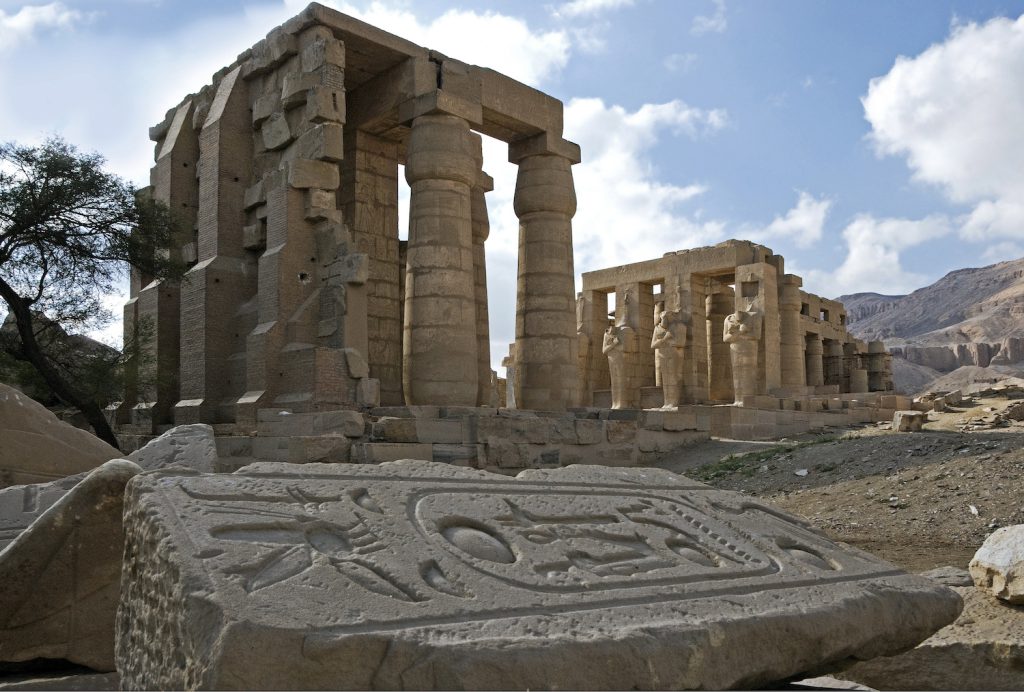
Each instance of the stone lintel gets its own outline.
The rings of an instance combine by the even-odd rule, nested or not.
[[[441,89],[436,89],[429,93],[420,95],[400,105],[398,109],[398,119],[401,123],[410,124],[417,117],[430,114],[443,114],[452,115],[462,118],[474,126],[480,127],[483,121],[482,111],[479,104],[451,94]]]
[[[509,163],[519,164],[526,157],[537,155],[555,155],[568,159],[573,165],[581,162],[581,152],[578,144],[564,139],[559,134],[548,131],[539,134],[515,140],[509,144]]]

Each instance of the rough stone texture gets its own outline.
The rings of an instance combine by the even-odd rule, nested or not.
[[[99,691],[120,689],[119,684],[119,675],[115,672],[108,673],[83,673],[67,675],[49,675],[43,674],[18,676],[7,679],[0,679],[0,690],[64,690]]]
[[[193,424],[175,427],[126,457],[146,470],[162,469],[172,466],[179,466],[200,472],[217,472],[217,461],[218,457],[213,428],[205,424]]]
[[[135,463],[116,458],[91,471],[83,480],[52,505],[0,553],[0,661],[23,661],[39,658],[64,659],[102,671],[114,671],[113,644],[115,607],[118,600],[123,543],[122,502],[125,484],[141,470]]]
[[[892,427],[893,431],[898,432],[914,432],[921,431],[923,426],[927,421],[927,414],[923,412],[911,411],[895,411],[893,416]]]
[[[955,591],[964,599],[964,611],[954,623],[942,629],[912,650],[896,656],[884,656],[858,663],[839,675],[877,689],[898,690],[1024,690],[1024,609],[1006,603],[975,587],[956,587]]]
[[[62,422],[51,412],[13,387],[0,384],[0,472],[0,487],[49,481],[92,469],[106,461],[120,456],[120,452],[90,433]]]
[[[1010,603],[1024,606],[1024,524],[1000,528],[987,538],[970,563],[969,570],[975,584],[980,588],[989,590],[993,595]]]
[[[663,471],[586,467],[524,472],[514,479],[424,462],[405,461],[373,467],[304,466],[301,473],[280,464],[255,464],[231,475],[176,477],[167,472],[140,476],[126,491],[124,594],[118,611],[117,662],[125,688],[354,688],[485,689],[750,687],[855,658],[868,658],[910,647],[957,617],[961,601],[946,587],[902,572],[868,554],[833,544],[794,518],[742,495],[716,490]]]

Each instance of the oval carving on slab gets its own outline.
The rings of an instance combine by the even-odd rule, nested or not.
[[[442,530],[441,535],[454,546],[466,553],[476,558],[498,563],[509,564],[515,562],[516,558],[506,543],[496,536],[490,533],[475,527],[464,525],[453,525]]]

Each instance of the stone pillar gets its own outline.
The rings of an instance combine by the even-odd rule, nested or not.
[[[367,255],[369,264],[367,285],[367,358],[370,376],[379,379],[382,405],[402,405],[402,346],[401,285],[404,278],[404,265],[399,262],[398,209],[398,143],[347,126],[344,130],[344,159],[341,165],[342,181],[338,191],[338,206],[343,210],[345,223],[351,231],[354,251]]]
[[[571,219],[576,211],[576,199],[570,166],[580,160],[578,146],[563,140],[552,142],[546,132],[536,137],[510,144],[510,161],[519,165],[514,202],[514,208],[520,222],[517,295],[516,338],[521,390],[518,399],[521,408],[541,410],[563,410],[577,402],[577,349],[574,309],[575,299]]]
[[[734,292],[730,286],[717,283],[713,286],[713,291],[706,300],[708,359],[709,398],[714,401],[734,401],[730,345],[723,340],[724,323],[727,316],[733,312],[735,303]]]
[[[822,341],[819,335],[815,334],[807,334],[805,340],[805,361],[806,383],[808,387],[821,387],[824,383],[823,348]]]
[[[800,290],[802,279],[795,275],[787,274],[782,277],[779,290],[780,334],[780,353],[781,387],[786,388],[802,388],[806,383],[806,371],[804,357],[804,342],[800,318],[801,301]]]
[[[492,191],[494,187],[493,179],[482,170],[482,138],[477,133],[471,133],[474,149],[477,177],[471,188],[471,213],[475,291],[478,380],[477,406],[490,406],[492,399],[489,324],[485,245],[490,229],[485,193]]]
[[[221,410],[224,403],[238,397],[246,388],[245,378],[233,378],[229,360],[233,353],[244,353],[245,334],[237,334],[233,319],[242,304],[256,291],[254,267],[248,267],[243,246],[243,229],[245,225],[244,195],[252,170],[251,116],[245,81],[239,78],[240,66],[223,77],[200,133],[199,183],[197,251],[199,262],[186,275],[181,292],[181,349],[187,356],[181,360],[180,400],[176,404],[174,415],[176,424],[229,422],[235,420],[231,407]]]
[[[846,386],[846,391],[850,393],[863,393],[868,391],[868,373],[864,363],[865,358],[862,354],[861,350],[867,351],[865,343],[855,341],[844,344],[844,379]]]
[[[868,391],[888,391],[892,389],[891,370],[891,358],[882,341],[870,341],[868,345],[867,365],[868,375]]]
[[[137,403],[131,413],[131,421],[137,433],[155,433],[158,425],[171,423],[174,405],[179,401],[180,307],[180,283],[165,281],[153,281],[143,276],[136,303],[137,321],[132,324],[133,331],[148,330],[152,332],[141,343],[143,354],[138,362]],[[198,138],[194,123],[196,110],[190,99],[178,107],[158,143],[157,161],[151,172],[153,198],[166,204],[180,224],[181,234],[172,240],[171,254],[184,258],[192,254],[198,194],[197,184]]]
[[[468,121],[455,116],[435,113],[417,116],[412,123],[405,173],[411,188],[403,340],[403,387],[406,405],[452,405],[475,406],[478,395],[477,329],[471,207],[471,186],[477,182],[477,169]]]
[[[824,374],[824,384],[831,386],[838,386],[842,392],[844,371],[843,362],[844,353],[842,344],[837,341],[830,339],[824,339],[824,346],[823,364]]]

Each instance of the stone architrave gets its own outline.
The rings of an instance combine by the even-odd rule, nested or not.
[[[667,410],[677,409],[681,399],[683,375],[683,358],[686,339],[686,326],[680,321],[678,312],[661,311],[653,333],[651,347],[655,352],[656,367],[659,372],[663,391],[663,408]]]
[[[625,354],[626,327],[609,326],[603,337],[602,352],[608,360],[612,401],[611,409],[621,409],[629,407],[626,401],[627,378]]]
[[[141,475],[126,489],[126,541],[122,599],[118,613],[117,660],[125,689],[331,688],[370,689],[637,689],[752,688],[853,658],[865,659],[906,649],[956,618],[962,601],[945,586],[904,572],[864,552],[832,543],[804,523],[755,499],[706,486],[664,471],[583,466],[520,473],[515,479],[442,464],[407,460],[375,466],[306,465],[255,464],[233,474],[179,476],[164,472]]]
[[[129,461],[116,458],[95,469],[45,511],[0,553],[0,661],[15,662],[41,658],[62,659],[101,671],[114,671],[114,614],[119,595],[123,541],[122,518],[125,484],[143,469]]]
[[[723,340],[730,344],[734,390],[735,405],[742,405],[744,396],[758,395],[758,342],[761,337],[762,317],[760,312],[753,309],[739,310],[725,318]]]

